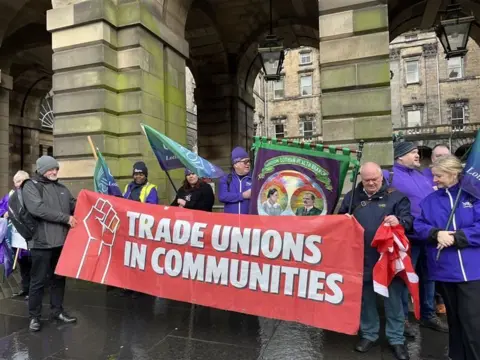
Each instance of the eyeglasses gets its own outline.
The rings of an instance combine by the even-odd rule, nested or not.
[[[241,160],[236,163],[244,163],[242,164],[247,165],[251,163],[251,160],[249,159],[244,159],[246,160]]]

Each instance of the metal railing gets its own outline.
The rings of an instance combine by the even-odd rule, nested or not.
[[[291,140],[295,140],[304,141],[321,143],[323,142],[323,138],[321,134],[313,134],[313,135],[309,137],[299,136],[288,137],[284,137],[284,139]]]
[[[480,128],[480,123],[467,123],[460,125],[445,124],[437,125],[432,125],[413,127],[393,128],[395,136],[400,136],[406,139],[428,139],[445,138],[456,137],[454,138],[463,137],[470,137],[475,135]]]

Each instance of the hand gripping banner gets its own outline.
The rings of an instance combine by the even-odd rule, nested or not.
[[[56,270],[57,274],[133,290],[165,298],[228,310],[301,323],[348,334],[355,334],[359,326],[363,268],[363,229],[353,217],[335,215],[311,218],[303,217],[282,221],[275,217],[210,213],[165,206],[144,204],[84,190],[79,195],[75,215],[79,224],[69,233]]]

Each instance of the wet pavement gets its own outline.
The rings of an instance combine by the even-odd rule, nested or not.
[[[147,360],[345,360],[361,360],[394,359],[384,339],[366,355],[352,351],[357,337],[328,332],[294,323],[285,322],[195,306],[189,304],[145,296],[136,299],[118,296],[116,291],[108,293],[103,286],[71,280],[68,285],[65,303],[68,313],[78,317],[78,323],[74,325],[60,325],[48,319],[48,296],[44,302],[44,325],[41,332],[32,334],[27,331],[28,322],[26,303],[23,299],[0,299],[0,359],[17,360],[42,359],[96,359],[109,360],[124,359]],[[447,335],[418,327],[416,340],[407,343],[412,360],[445,360]]]

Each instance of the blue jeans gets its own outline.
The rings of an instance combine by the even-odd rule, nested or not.
[[[404,316],[401,296],[404,288],[404,282],[398,278],[394,278],[388,289],[389,291],[389,298],[384,297],[384,301],[386,321],[386,337],[391,345],[399,345],[404,344],[405,340],[404,335]],[[363,282],[363,288],[361,314],[360,332],[362,338],[372,341],[376,341],[379,337],[380,321],[377,308],[376,294],[373,290],[373,281]]]
[[[429,320],[436,316],[435,307],[435,282],[428,279],[428,272],[426,260],[425,246],[412,245],[411,252],[412,263],[419,277],[420,297],[421,320]],[[409,293],[407,287],[404,286],[402,297],[403,306],[405,317],[405,319],[408,319],[409,307]]]

